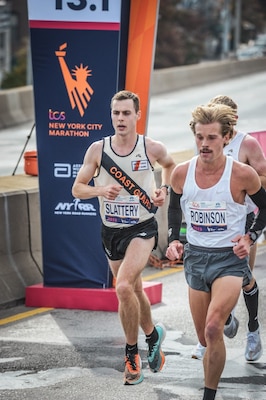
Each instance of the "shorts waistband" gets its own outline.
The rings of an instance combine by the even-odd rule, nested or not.
[[[188,247],[192,250],[204,252],[215,253],[232,252],[233,247],[221,247],[217,248],[215,247],[211,248],[207,247],[204,247],[193,245],[189,243],[188,242]]]
[[[141,229],[144,225],[144,227],[148,224],[156,220],[154,216],[144,221],[134,224],[128,226],[118,227],[115,228],[107,226],[103,224],[102,224],[105,230],[108,230],[110,232],[115,232],[120,231],[126,229],[130,229],[138,227],[138,229]]]

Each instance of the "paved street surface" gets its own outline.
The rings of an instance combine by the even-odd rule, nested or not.
[[[163,285],[163,296],[162,303],[152,306],[154,322],[163,322],[167,330],[167,336],[162,346],[167,360],[161,373],[152,374],[147,367],[145,339],[141,330],[139,336],[139,347],[142,358],[145,377],[143,383],[132,387],[122,385],[123,377],[124,338],[117,313],[74,310],[26,308],[22,305],[7,309],[0,309],[0,399],[7,400],[91,400],[123,400],[127,399],[148,400],[201,400],[203,391],[203,376],[202,361],[191,359],[191,353],[197,341],[188,305],[187,289],[182,268],[167,268],[160,270],[147,266],[143,275],[144,279],[161,281]],[[194,148],[192,132],[187,128],[192,109],[197,105],[206,103],[210,98],[218,94],[226,94],[232,96],[239,105],[239,127],[246,131],[255,131],[266,130],[265,107],[266,72],[246,77],[153,97],[151,101],[148,135],[165,143],[171,153]],[[264,353],[258,362],[248,364],[244,358],[246,339],[247,313],[241,294],[236,312],[240,325],[237,336],[232,340],[225,338],[227,350],[227,361],[215,400],[243,399],[248,400],[266,400],[266,268],[265,264],[266,244],[262,242],[259,246],[255,272],[260,290],[260,311],[259,315]],[[11,175],[13,172],[32,126],[32,122],[24,125],[0,131],[0,176]],[[25,150],[37,149],[34,132]],[[23,158],[16,173],[23,173]]]

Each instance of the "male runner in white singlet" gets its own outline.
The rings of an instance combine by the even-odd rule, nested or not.
[[[262,149],[258,141],[250,135],[234,129],[232,136],[228,144],[224,148],[224,154],[231,156],[236,160],[252,166],[257,172],[260,177],[262,185],[265,189],[266,185],[266,160]],[[248,286],[243,287],[243,295],[248,312],[247,341],[245,351],[245,357],[247,361],[256,361],[262,356],[263,351],[260,334],[260,326],[258,318],[259,289],[253,273],[253,279]],[[226,322],[224,332],[227,337],[233,338],[237,333],[239,322],[235,315],[233,310]],[[236,113],[236,123],[238,119],[237,110],[237,105],[230,96],[222,95],[218,95],[210,100],[209,105],[216,104],[224,104],[231,107]],[[247,210],[246,231],[248,231],[253,220],[256,206],[247,195],[246,201],[248,208]],[[193,358],[203,359],[205,348],[199,341],[192,353]],[[256,243],[250,248],[249,261],[249,266],[253,272],[255,264],[257,245]]]
[[[143,289],[141,275],[152,251],[157,246],[158,230],[155,215],[158,206],[162,206],[168,193],[168,185],[170,181],[170,175],[175,165],[173,160],[162,143],[140,135],[136,131],[137,122],[141,117],[139,99],[136,94],[128,91],[121,91],[114,95],[111,101],[111,117],[115,134],[91,144],[85,155],[83,165],[80,170],[73,185],[72,192],[75,197],[82,199],[98,197],[102,222],[102,242],[113,274],[116,279],[116,292],[119,303],[119,314],[126,340],[124,384],[131,385],[142,382],[143,376],[137,342],[138,338],[139,326],[143,329],[148,345],[148,363],[151,371],[156,372],[162,369],[165,359],[161,346],[165,336],[165,327],[161,324],[153,325],[151,314],[150,303]],[[162,167],[162,188],[156,188],[153,167],[156,162]],[[93,178],[95,186],[87,185]]]
[[[193,111],[190,125],[195,137],[198,153],[193,159],[176,166],[171,176],[171,186],[178,198],[178,205],[175,209],[174,222],[169,219],[169,227],[175,227],[176,232],[180,232],[183,212],[187,226],[187,243],[184,249],[184,267],[186,279],[189,287],[189,301],[196,332],[200,343],[207,348],[203,360],[205,385],[202,400],[214,400],[220,379],[225,363],[226,355],[223,332],[225,323],[229,315],[235,306],[242,288],[250,283],[252,275],[248,262],[250,247],[260,235],[266,224],[266,194],[256,171],[250,166],[239,162],[224,154],[223,149],[229,142],[232,135],[235,123],[235,112],[228,106],[219,104],[210,106],[200,106]],[[245,230],[247,207],[244,200],[248,194],[259,210],[247,234]],[[180,259],[183,254],[183,244],[177,239],[170,242],[165,255],[171,260]]]

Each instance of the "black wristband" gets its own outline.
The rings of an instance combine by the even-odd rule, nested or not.
[[[170,243],[175,240],[179,240],[180,234],[180,230],[182,223],[182,212],[180,204],[180,199],[182,195],[183,194],[178,194],[171,190],[170,193],[170,197],[168,211],[168,243]]]
[[[252,195],[248,195],[251,199],[256,205],[258,207],[258,211],[251,226],[249,230],[251,232],[256,232],[258,236],[259,237],[266,225],[266,194],[265,190],[262,186],[259,191]]]

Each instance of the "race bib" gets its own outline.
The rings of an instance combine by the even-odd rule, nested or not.
[[[214,232],[223,231],[227,230],[227,221],[226,206],[226,202],[205,201],[201,201],[197,202],[188,202],[190,222],[191,227],[195,230],[201,232]]]
[[[104,210],[105,220],[109,222],[125,224],[134,224],[138,223],[139,219],[140,207],[139,196],[117,196],[115,200],[104,200]]]

